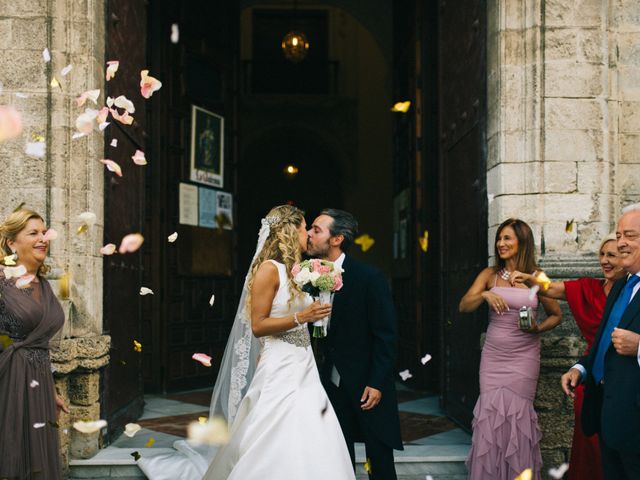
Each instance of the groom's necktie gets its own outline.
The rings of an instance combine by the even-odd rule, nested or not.
[[[628,280],[623,290],[618,297],[612,309],[606,324],[604,328],[599,342],[595,360],[593,366],[593,375],[596,383],[600,383],[604,376],[604,361],[605,355],[611,343],[611,336],[614,330],[618,325],[630,301],[634,287],[640,280],[639,275],[632,275]]]

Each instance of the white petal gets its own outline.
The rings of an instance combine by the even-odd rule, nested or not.
[[[421,358],[421,363],[424,365],[432,359],[432,357],[431,355],[427,353],[424,357]]]
[[[150,294],[153,295],[154,293],[152,290],[146,287],[141,287],[140,290],[140,295],[143,296]]]
[[[63,77],[67,75],[72,69],[73,68],[71,64],[69,64],[62,69],[60,73],[61,77]]]
[[[30,384],[31,389],[32,388],[36,388],[35,387],[39,386],[39,382],[35,381],[37,380],[32,380]]]
[[[529,289],[529,300],[532,301],[533,301],[537,294],[540,288],[540,286],[539,285],[535,285]]]
[[[112,139],[111,143],[110,144],[111,147],[117,147],[118,143],[118,139],[114,139],[116,138]]]
[[[215,301],[215,295],[212,295],[209,301],[210,306],[213,306]]]
[[[173,23],[171,27],[171,42],[175,44],[179,43],[179,28],[178,24]]]
[[[42,427],[46,426],[46,423],[34,423],[33,426],[35,429],[44,428]]]
[[[28,155],[37,158],[41,158],[45,156],[46,150],[46,142],[29,142],[26,144],[25,153]]]
[[[403,381],[405,381],[408,379],[413,377],[413,376],[409,371],[408,369],[399,372],[399,374]]]
[[[96,222],[97,218],[96,214],[92,212],[82,212],[78,217],[79,220],[89,226],[93,225]]]
[[[111,123],[109,122],[104,122],[100,124],[99,125],[99,129],[100,131],[104,131],[104,129]]]
[[[568,463],[564,463],[557,468],[553,468],[549,469],[549,475],[553,478],[558,480],[562,478],[568,470],[569,469],[569,465]]]
[[[107,422],[104,420],[98,420],[96,421],[92,421],[88,422],[80,421],[74,423],[73,426],[76,430],[82,433],[93,433],[98,431],[107,426]]]
[[[48,48],[45,48],[42,53],[43,58],[46,64],[47,63],[51,61],[51,56],[50,52]]]
[[[72,135],[72,139],[74,139],[74,140],[82,137],[87,136],[87,134],[82,132],[76,132]]]
[[[141,426],[139,424],[133,423],[128,423],[127,425],[126,423],[124,434],[131,438],[134,437],[137,432],[141,430]]]

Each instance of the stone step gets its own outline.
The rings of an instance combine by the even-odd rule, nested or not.
[[[402,452],[396,452],[396,468],[399,480],[425,480],[426,475],[431,475],[436,480],[465,480],[467,476],[464,461],[466,456],[457,454],[458,446],[435,446],[427,448],[420,446],[420,448],[407,448]],[[123,448],[109,447],[100,451],[97,455],[90,459],[70,461],[70,469],[69,480],[81,480],[85,479],[98,480],[114,478],[121,480],[145,479],[146,477],[138,467],[131,453],[136,451],[143,456],[175,452],[170,448]],[[358,480],[367,480],[367,476],[363,467],[364,456],[358,453],[356,471]]]

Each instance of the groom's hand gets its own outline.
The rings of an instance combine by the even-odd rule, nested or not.
[[[381,399],[382,395],[381,391],[371,387],[367,386],[364,391],[361,400],[362,405],[361,406],[362,410],[369,410],[377,406]]]

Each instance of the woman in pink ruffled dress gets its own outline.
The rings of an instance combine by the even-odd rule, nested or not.
[[[556,327],[561,321],[560,305],[554,300],[539,296],[523,285],[511,286],[508,280],[511,273],[515,270],[533,273],[536,269],[534,241],[531,229],[525,222],[517,219],[508,219],[500,225],[496,233],[495,244],[496,265],[482,270],[459,304],[460,312],[473,312],[486,301],[490,310],[490,320],[480,362],[480,394],[474,410],[472,446],[466,462],[471,480],[512,480],[527,468],[532,468],[535,479],[539,479],[542,465],[539,443],[541,434],[533,405],[540,366],[540,342],[538,334]],[[532,327],[526,331],[519,329],[519,312],[522,307],[530,307],[532,314]],[[535,320],[539,303],[544,309],[548,317],[539,323]]]

